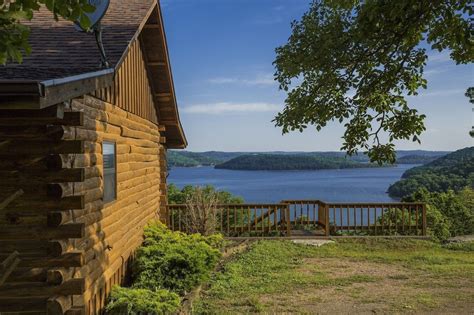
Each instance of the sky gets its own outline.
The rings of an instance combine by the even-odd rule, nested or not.
[[[181,120],[189,143],[188,151],[338,151],[342,144],[343,126],[337,123],[331,123],[320,132],[310,127],[303,133],[298,132],[282,135],[281,129],[271,121],[283,107],[286,94],[278,89],[278,84],[273,80],[275,48],[285,44],[291,32],[290,24],[294,19],[298,20],[309,7],[310,0],[161,0],[168,45]],[[428,88],[415,97],[408,98],[409,104],[427,116],[425,122],[426,130],[421,137],[422,144],[405,141],[396,142],[397,149],[452,150],[474,145],[474,141],[468,133],[474,123],[472,108],[464,94],[468,86],[474,86],[474,65],[457,65],[450,60],[448,52],[430,52],[424,78],[428,79]]]

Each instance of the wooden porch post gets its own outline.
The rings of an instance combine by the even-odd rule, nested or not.
[[[324,209],[325,217],[325,232],[326,236],[330,236],[330,226],[329,213],[329,205],[327,204],[325,204],[325,211]]]
[[[426,230],[427,228],[426,211],[426,205],[427,204],[423,203],[422,208],[422,235],[425,236],[426,236],[427,232]]]
[[[291,236],[291,224],[290,211],[289,204],[286,204],[285,213],[286,227],[287,231],[287,235],[288,237]]]

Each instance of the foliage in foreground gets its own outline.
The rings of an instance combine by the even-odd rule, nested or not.
[[[280,311],[289,313],[301,311],[301,305],[288,305],[297,303],[294,294],[302,294],[308,290],[321,290],[335,288],[336,290],[326,292],[347,294],[345,288],[349,289],[353,284],[376,283],[385,280],[364,270],[355,274],[336,275],[328,273],[327,268],[321,268],[320,263],[309,263],[306,259],[327,259],[326,263],[333,262],[333,266],[336,270],[344,266],[343,259],[355,262],[378,264],[383,268],[383,264],[398,266],[421,276],[412,280],[417,289],[426,282],[426,285],[432,287],[435,280],[438,284],[442,281],[449,285],[460,285],[456,279],[461,279],[465,282],[474,283],[474,257],[471,246],[459,246],[454,250],[429,241],[406,239],[397,239],[369,238],[367,239],[339,239],[336,243],[319,247],[296,244],[289,241],[261,241],[252,244],[249,250],[239,255],[223,266],[222,270],[214,274],[209,286],[195,306],[195,314],[245,313],[254,312],[272,313]],[[272,308],[282,297],[288,303],[283,303],[288,309],[276,311]]]
[[[166,290],[156,290],[154,291],[146,289],[130,288],[124,288],[117,286],[113,288],[110,297],[109,302],[106,307],[107,314],[116,315],[122,315],[127,314],[131,315],[140,314],[168,314],[176,312],[180,305],[180,299],[177,294]]]
[[[471,41],[471,25],[474,9],[470,1],[415,1],[411,0],[377,1],[315,0],[300,21],[292,22],[292,34],[286,44],[276,49],[275,76],[282,90],[288,91],[284,110],[277,115],[274,121],[285,133],[296,130],[302,131],[312,124],[318,131],[332,121],[345,123],[344,143],[341,149],[353,154],[359,150],[367,150],[372,161],[383,162],[395,162],[394,141],[399,140],[410,140],[419,142],[419,135],[425,130],[424,121],[425,116],[409,106],[406,96],[418,94],[419,90],[428,86],[423,74],[428,55],[422,43],[428,43],[434,51],[450,51],[450,56],[456,63],[465,64],[474,61],[474,47]]]
[[[421,190],[411,196],[404,199],[404,201],[419,201],[427,203],[427,221],[428,233],[437,239],[442,241],[453,236],[474,234],[474,190],[467,188],[458,193],[451,191],[444,193],[431,193],[424,189]]]
[[[155,222],[146,227],[145,232],[145,240],[143,246],[139,248],[134,266],[134,287],[139,288],[144,288],[152,290],[164,289],[168,289],[179,294],[184,294],[200,283],[208,279],[210,273],[217,263],[220,257],[220,248],[223,242],[222,237],[215,235],[207,237],[197,234],[189,235],[179,232],[173,232],[161,223]]]

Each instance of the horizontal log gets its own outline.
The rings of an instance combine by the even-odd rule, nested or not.
[[[48,258],[22,258],[19,266],[22,267],[36,268],[67,267],[80,267],[84,265],[84,256],[82,252],[76,251],[78,252],[69,252],[62,255],[58,257]]]
[[[47,296],[33,297],[5,297],[1,296],[0,299],[0,310],[5,313],[10,312],[16,313],[17,312],[29,312],[34,313],[32,312],[44,313],[46,310],[46,303],[48,298]]]
[[[65,106],[63,102],[58,104],[41,109],[20,109],[14,110],[10,109],[4,110],[6,109],[0,109],[0,119],[11,118],[29,118],[33,117],[37,119],[43,118],[52,119],[64,119],[64,112]]]
[[[73,223],[71,224],[66,224],[55,228],[47,227],[30,226],[14,227],[9,226],[0,228],[0,240],[28,240],[32,239],[41,240],[56,240],[74,238],[82,238],[84,235],[84,224],[77,224]]]
[[[32,199],[20,198],[11,203],[1,211],[10,215],[11,216],[23,216],[28,215],[32,216],[39,215],[47,215],[51,211],[57,211],[75,209],[83,209],[85,204],[85,196],[69,196],[64,198],[56,199]]]
[[[42,183],[45,184],[59,182],[81,182],[85,180],[86,174],[90,176],[91,171],[86,168],[76,168],[74,169],[64,169],[52,171],[44,170],[18,171],[0,171],[0,178],[2,178],[2,182],[0,183],[0,187],[5,186],[12,186],[12,184],[23,186],[35,186]]]
[[[17,268],[12,272],[10,276],[7,280],[7,282],[42,282],[46,281],[47,277],[47,270],[44,268],[26,268],[22,267],[24,268]]]
[[[0,157],[9,157],[21,155],[40,155],[68,153],[83,153],[87,150],[85,143],[79,140],[59,141],[38,141],[16,140],[6,140],[0,142]]]
[[[62,255],[65,250],[66,246],[63,241],[32,240],[0,240],[0,256],[4,255],[13,251],[17,251],[22,254],[39,253],[44,256],[54,256],[56,257]]]
[[[54,125],[43,125],[39,126],[32,126],[28,127],[22,126],[0,126],[0,141],[3,140],[60,140],[63,134],[62,130],[62,126]]]
[[[82,112],[65,112],[62,119],[50,117],[40,117],[38,118],[34,116],[30,117],[22,117],[0,118],[0,126],[23,126],[27,127],[31,126],[52,125],[50,124],[57,125],[82,126],[84,122],[84,117]]]
[[[63,295],[65,296],[70,295],[79,295],[85,292],[84,283],[84,279],[71,279],[58,286],[51,286],[47,284],[42,282],[35,283],[29,282],[21,283],[7,283],[1,286],[0,287],[0,296],[5,297],[29,297]]]

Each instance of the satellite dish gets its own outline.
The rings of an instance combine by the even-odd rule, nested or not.
[[[75,24],[80,31],[89,32],[90,32],[100,25],[100,22],[106,13],[110,3],[110,0],[88,0],[89,4],[95,7],[95,11],[91,13],[85,13],[85,14],[89,19],[91,23],[90,27],[88,29],[84,29],[80,24],[79,20],[75,21]]]
[[[88,0],[89,4],[95,7],[95,11],[91,13],[84,13],[89,19],[91,23],[90,27],[87,29],[85,29],[81,26],[79,21],[75,21],[75,26],[78,31],[90,33],[94,33],[97,44],[100,52],[101,58],[101,68],[108,68],[109,66],[102,41],[102,30],[101,21],[108,9],[111,0]]]

